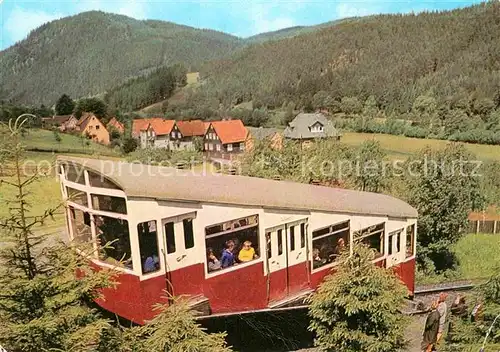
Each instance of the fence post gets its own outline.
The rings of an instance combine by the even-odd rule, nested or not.
[[[497,223],[499,222],[495,220],[493,223],[493,234],[496,234],[497,228]]]
[[[479,233],[480,222],[481,221],[477,220],[476,225],[476,234]]]

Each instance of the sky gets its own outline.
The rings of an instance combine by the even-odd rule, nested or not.
[[[0,0],[0,51],[23,39],[34,29],[47,22],[86,11],[97,10],[125,15],[139,20],[148,19],[164,20],[200,28],[207,28],[222,31],[242,37],[299,25],[312,25],[343,18],[383,13],[404,13],[453,9],[468,6],[479,1],[475,0],[326,0],[160,0]]]

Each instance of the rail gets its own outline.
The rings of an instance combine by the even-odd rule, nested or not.
[[[439,293],[439,292],[456,291],[465,291],[473,289],[476,285],[485,281],[482,278],[477,280],[464,280],[449,282],[434,284],[427,285],[417,286],[414,292],[414,296],[422,296]]]

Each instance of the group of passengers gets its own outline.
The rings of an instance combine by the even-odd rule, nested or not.
[[[212,248],[208,248],[207,252],[208,272],[216,271],[221,269],[230,267],[239,263],[244,263],[259,258],[252,246],[252,242],[247,240],[243,244],[239,250],[236,244],[237,240],[229,240],[225,242],[224,248],[220,256],[220,259],[218,259],[214,252]]]
[[[325,242],[319,247],[321,248],[315,247],[313,249],[313,268],[317,268],[322,266],[334,262],[341,255],[343,251],[346,247],[344,238],[339,238],[336,243],[334,247],[329,242]]]

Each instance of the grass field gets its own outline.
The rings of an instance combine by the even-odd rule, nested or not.
[[[500,269],[500,257],[498,254],[500,247],[500,234],[468,234],[462,238],[452,247],[452,251],[455,255],[457,260],[457,268],[440,275],[430,275],[417,272],[416,278],[417,284],[431,284],[449,281],[460,280],[465,280],[484,279],[489,277]]]
[[[22,140],[28,150],[35,150],[61,152],[65,152],[83,154],[116,155],[116,152],[106,146],[98,144],[86,139],[83,139],[77,136],[63,133],[58,133],[62,140],[57,143],[53,132],[51,131],[40,129],[30,129],[28,133]]]
[[[472,279],[488,277],[494,274],[496,270],[500,270],[500,257],[499,253],[500,247],[500,234],[469,234],[463,238],[454,246],[454,250],[459,262],[459,275],[465,279]]]
[[[417,153],[427,146],[437,149],[445,147],[448,141],[442,140],[409,138],[404,136],[400,136],[383,134],[375,134],[361,133],[345,132],[340,140],[344,143],[352,146],[356,146],[367,140],[374,140],[378,141],[391,159],[398,159],[403,160]],[[474,153],[477,158],[481,160],[493,160],[500,161],[500,146],[489,145],[471,144],[463,143],[470,152]]]

